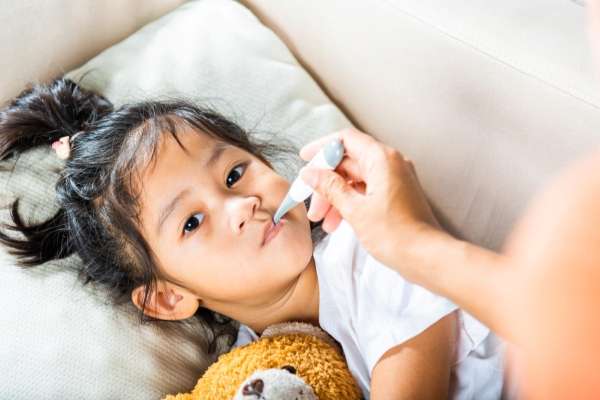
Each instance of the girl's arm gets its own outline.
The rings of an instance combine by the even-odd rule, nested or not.
[[[448,397],[451,367],[455,348],[457,324],[456,311],[443,318],[417,336],[406,342],[390,349],[382,356],[373,369],[371,380],[371,400],[426,399],[443,399]]]

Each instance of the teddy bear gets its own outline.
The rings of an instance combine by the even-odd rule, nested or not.
[[[220,356],[217,361],[208,368],[191,392],[165,396],[164,400],[323,400],[362,400],[362,394],[347,366],[340,347],[334,339],[321,329],[310,324],[298,322],[289,322],[269,326],[258,340],[236,348]]]
[[[232,400],[282,399],[305,400],[318,400],[317,396],[309,385],[301,378],[297,376],[294,368],[288,365],[279,368],[274,368],[263,370],[257,370],[241,384]]]

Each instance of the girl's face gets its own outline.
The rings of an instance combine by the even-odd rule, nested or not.
[[[290,285],[311,262],[312,246],[309,223],[304,205],[298,206],[286,214],[280,232],[267,243],[262,244],[273,215],[289,188],[289,183],[256,157],[239,148],[219,142],[205,134],[198,133],[189,128],[177,135],[185,151],[171,135],[166,135],[159,147],[156,162],[142,171],[141,190],[141,215],[143,234],[159,260],[159,267],[168,277],[177,294],[187,293],[196,303],[193,309],[202,306],[239,320],[250,309],[256,309],[269,304],[288,289]]]

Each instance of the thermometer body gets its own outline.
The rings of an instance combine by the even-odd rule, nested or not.
[[[276,225],[287,212],[306,199],[313,193],[313,188],[306,184],[298,174],[293,182],[288,192],[273,217],[273,221]],[[344,151],[342,143],[340,139],[334,139],[323,147],[310,161],[306,166],[307,167],[327,169],[334,170],[342,160]]]

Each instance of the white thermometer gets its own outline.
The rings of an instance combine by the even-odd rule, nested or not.
[[[313,188],[306,184],[298,174],[293,182],[288,192],[273,217],[273,221],[275,226],[287,212],[306,199],[313,193]],[[338,166],[342,159],[344,154],[344,149],[340,139],[334,139],[322,148],[310,161],[305,167],[310,167],[334,170]]]

